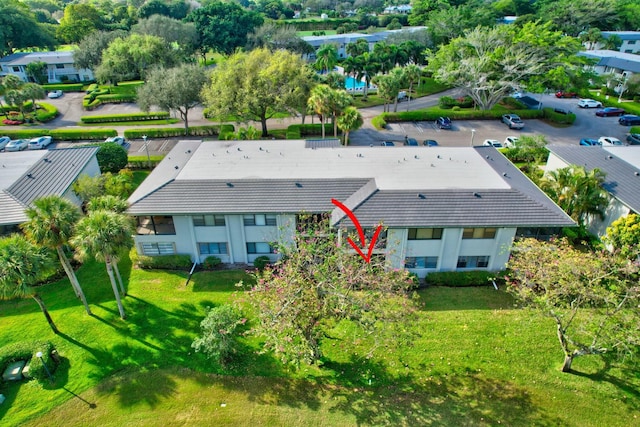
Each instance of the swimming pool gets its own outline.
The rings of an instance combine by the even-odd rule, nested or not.
[[[365,85],[365,83],[361,81],[357,80],[350,76],[346,76],[345,83],[345,88],[348,90],[358,89],[362,89]]]

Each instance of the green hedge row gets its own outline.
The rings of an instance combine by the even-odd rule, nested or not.
[[[633,102],[623,102],[621,103],[617,102],[617,96],[614,97],[612,96],[607,99],[605,95],[601,95],[599,96],[595,93],[590,93],[589,96],[591,98],[602,102],[604,106],[618,107],[624,109],[627,114],[631,114],[640,115],[640,104]]]
[[[138,264],[140,268],[147,269],[159,269],[182,270],[190,270],[193,263],[191,260],[190,255],[182,254],[178,254],[174,255],[162,255],[150,257],[151,256],[138,256]]]
[[[3,372],[10,363],[21,360],[28,360],[29,372],[28,377],[40,380],[48,379],[43,363],[47,365],[47,367],[51,373],[55,372],[57,366],[55,362],[51,357],[51,353],[54,349],[52,343],[47,341],[25,341],[11,344],[0,348],[0,372]],[[42,352],[42,364],[36,356],[38,352]]]
[[[110,137],[119,135],[115,129],[108,129],[102,128],[100,129],[54,129],[50,130],[46,129],[2,129],[3,134],[13,139],[26,139],[49,135],[55,140],[67,140],[71,141],[80,140],[103,140]]]
[[[640,133],[640,126],[633,126],[635,127],[631,127],[630,132],[631,133]]]
[[[133,159],[129,158],[127,165],[127,169],[134,170],[145,170],[149,169],[149,160],[145,159]],[[152,157],[150,162],[151,164],[151,169],[155,168],[161,161],[163,159],[156,159]]]
[[[81,92],[83,88],[83,83],[74,83],[72,84],[46,84],[41,86],[46,90],[44,91],[49,91],[60,90],[64,92]]]
[[[440,286],[462,287],[471,286],[482,286],[491,285],[491,280],[497,277],[497,273],[483,270],[471,270],[469,271],[457,271],[435,272],[427,274],[425,281],[427,285]]]
[[[36,104],[41,108],[36,110],[36,119],[40,122],[44,122],[42,123],[48,122],[54,119],[58,115],[58,111],[56,107],[50,104],[41,102]]]
[[[428,108],[430,109],[393,113],[382,113],[382,120],[388,123],[393,122],[416,121],[428,121],[435,120],[439,117],[446,116],[452,119],[466,120],[475,119],[500,119],[502,115],[507,112],[503,110],[448,110],[437,108]],[[510,112],[517,114],[524,119],[533,119],[542,118],[545,113],[541,110],[515,110]]]
[[[555,112],[553,108],[547,107],[543,108],[544,117],[556,123],[563,124],[573,124],[576,119],[576,114],[573,113],[565,114]]]
[[[295,124],[291,125],[287,128],[286,137],[288,139],[300,139],[306,136],[322,136],[322,124]],[[333,125],[330,123],[325,123],[325,135],[333,135]]]
[[[169,117],[169,112],[163,111],[158,112],[144,113],[117,114],[109,115],[81,116],[81,121],[88,124],[99,123],[120,122],[154,120],[165,119]]]
[[[185,136],[184,128],[180,127],[172,127],[170,128],[155,128],[133,129],[125,130],[124,135],[126,139],[141,139],[144,134],[149,138],[157,138],[178,137]],[[230,124],[222,124],[224,125],[196,126],[190,127],[188,131],[188,136],[215,136],[230,132],[234,132],[234,126]]]
[[[376,129],[380,130],[384,129],[387,125],[387,123],[385,120],[383,115],[378,115],[380,116],[376,116],[371,120],[372,124]]]

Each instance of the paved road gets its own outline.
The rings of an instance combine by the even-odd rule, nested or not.
[[[601,136],[614,136],[624,141],[630,129],[617,123],[617,117],[602,118],[596,117],[594,109],[580,109],[577,105],[578,99],[558,99],[552,95],[533,95],[544,107],[561,108],[575,112],[578,118],[573,126],[566,128],[554,127],[540,120],[527,120],[525,128],[521,131],[511,130],[497,120],[481,120],[455,121],[451,131],[437,129],[432,122],[410,122],[398,124],[391,124],[387,130],[378,131],[371,124],[371,119],[383,112],[383,105],[360,110],[365,121],[361,129],[350,134],[351,145],[358,146],[378,145],[385,140],[397,141],[401,146],[405,136],[412,137],[418,140],[433,139],[443,146],[462,146],[481,145],[485,139],[494,139],[502,141],[508,136],[543,134],[551,144],[577,144],[582,137],[597,138]],[[66,93],[63,97],[47,101],[59,108],[60,117],[42,126],[46,128],[77,127],[82,115],[91,115],[123,113],[140,111],[136,104],[130,103],[102,105],[93,111],[83,111],[82,106],[83,93]],[[459,96],[459,90],[453,89],[445,92],[416,99],[398,104],[398,111],[414,110],[437,105],[440,96]],[[150,140],[148,148],[151,155],[169,151],[179,138],[173,138],[164,140]],[[201,106],[190,111],[189,118],[190,124],[194,126],[212,123],[203,118]],[[285,128],[291,124],[300,122],[300,118],[270,119],[269,129]],[[146,153],[143,141],[132,141],[129,151],[133,153]],[[128,127],[115,127],[121,136]],[[170,126],[183,127],[182,122]],[[259,122],[250,124],[259,128]],[[58,146],[67,146],[62,143]]]

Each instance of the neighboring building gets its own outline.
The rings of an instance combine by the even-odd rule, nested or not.
[[[410,14],[412,10],[412,6],[409,4],[404,4],[406,5],[390,6],[386,7],[383,11],[383,14]]]
[[[40,61],[47,63],[47,75],[49,83],[58,83],[62,81],[81,82],[94,80],[94,76],[91,70],[87,69],[76,69],[74,63],[72,51],[56,51],[51,52],[15,53],[0,59],[0,76],[12,74],[17,76],[26,82],[29,81],[26,71],[26,66],[30,63]]]
[[[290,241],[302,213],[328,216],[335,227],[353,227],[346,216],[330,201],[335,198],[352,210],[364,228],[371,231],[381,223],[387,228],[374,254],[385,257],[389,267],[407,268],[423,277],[430,271],[470,269],[501,270],[508,260],[510,244],[516,236],[536,236],[554,234],[559,227],[576,225],[571,219],[509,161],[492,147],[457,148],[445,147],[330,147],[299,141],[180,141],[129,198],[129,212],[137,221],[136,249],[141,255],[188,254],[199,264],[208,256],[216,256],[226,263],[251,263],[262,254],[276,260],[270,242]]]
[[[588,222],[589,231],[600,236],[606,235],[606,228],[619,218],[632,213],[640,213],[640,146],[606,147],[562,146],[548,146],[550,153],[546,169],[554,170],[572,165],[584,166],[587,171],[598,168],[607,175],[603,186],[609,194],[611,199],[603,220],[595,217]]]
[[[92,176],[99,175],[100,171],[96,157],[97,147],[85,147],[53,150],[30,150],[19,152],[6,152],[0,153],[0,235],[5,235],[18,230],[18,225],[28,220],[25,211],[35,199],[48,195],[60,195],[79,205],[80,201],[72,190],[72,186],[79,176],[85,174]]]
[[[630,54],[640,53],[640,32],[636,31],[604,31],[600,34],[606,39],[614,35],[618,36],[622,42],[619,51],[625,53],[632,53]],[[600,49],[604,47],[604,43],[598,43],[595,47],[596,49]]]
[[[580,55],[598,59],[598,63],[593,68],[598,75],[613,74],[628,78],[635,73],[640,73],[640,55],[637,55],[610,50],[591,50],[580,52]]]

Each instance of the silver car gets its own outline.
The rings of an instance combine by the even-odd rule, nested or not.
[[[502,122],[508,125],[510,129],[521,129],[524,127],[524,123],[517,114],[506,114],[502,116]]]
[[[0,149],[4,149],[6,146],[11,140],[10,138],[6,136],[2,136],[1,138],[0,136]]]
[[[22,151],[28,148],[28,140],[25,140],[19,139],[17,140],[11,140],[5,147],[5,151]]]

